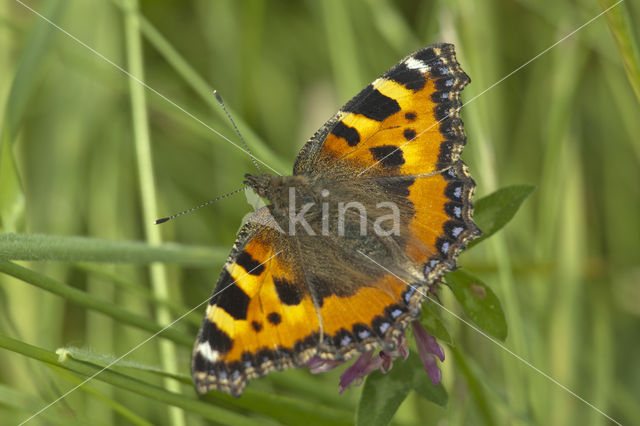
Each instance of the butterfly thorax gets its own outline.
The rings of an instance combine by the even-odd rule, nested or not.
[[[259,196],[267,199],[269,212],[282,231],[292,236],[330,236],[340,239],[344,245],[344,238],[368,242],[367,234],[374,239],[394,235],[398,239],[402,220],[399,209],[407,210],[408,206],[402,206],[402,200],[391,198],[377,187],[369,185],[365,189],[356,180],[337,182],[321,177],[305,175],[279,176],[265,174],[257,176],[246,175],[246,184],[254,189]],[[393,209],[380,207],[385,202],[395,208],[396,216]],[[385,227],[378,232],[378,221]]]

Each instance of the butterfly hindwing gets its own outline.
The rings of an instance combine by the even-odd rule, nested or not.
[[[262,376],[272,370],[280,370],[301,365],[315,352],[320,332],[318,316],[307,288],[298,273],[295,264],[298,256],[291,256],[288,240],[276,228],[253,221],[245,225],[222,272],[212,298],[209,303],[193,352],[192,371],[197,390],[202,393],[212,389],[218,389],[232,394],[239,395],[249,379]]]
[[[403,281],[371,265],[358,272],[348,271],[353,258],[358,258],[357,253],[348,253],[329,241],[320,244],[337,255],[331,262],[333,267],[318,268],[322,263],[313,261],[303,264],[301,260],[314,251],[312,245],[306,244],[304,249],[294,247],[296,240],[272,226],[266,226],[254,217],[243,229],[223,270],[206,312],[193,352],[192,371],[197,390],[202,393],[213,388],[239,396],[248,380],[265,375],[269,372],[303,365],[313,356],[325,359],[341,360],[377,347],[394,348],[398,335],[417,314],[422,298]],[[353,285],[365,280],[370,280],[362,285]],[[345,271],[339,275],[332,272],[340,270]],[[383,262],[381,255],[377,260]]]

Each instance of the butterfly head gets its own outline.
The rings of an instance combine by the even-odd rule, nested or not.
[[[300,175],[288,176],[276,176],[268,174],[255,175],[245,174],[245,179],[244,184],[250,187],[261,197],[270,201],[271,206],[277,209],[286,208],[291,192],[294,191],[299,194],[309,194],[311,190],[308,178]]]

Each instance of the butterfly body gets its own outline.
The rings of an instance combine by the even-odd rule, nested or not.
[[[296,159],[293,176],[247,175],[245,183],[270,202],[254,214],[242,229],[220,277],[195,344],[192,369],[197,391],[204,392],[214,388],[239,396],[247,381],[273,370],[302,366],[313,357],[339,361],[378,347],[393,349],[408,323],[418,317],[426,290],[454,266],[458,252],[480,232],[473,223],[471,199],[475,185],[459,155],[465,140],[459,113],[459,91],[470,81],[456,62],[452,45],[441,44],[422,49],[397,64],[352,99],[307,142]]]

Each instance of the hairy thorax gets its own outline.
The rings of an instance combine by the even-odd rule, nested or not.
[[[269,211],[282,230],[292,236],[301,233],[312,236],[318,235],[352,239],[369,235],[381,237],[394,236],[399,237],[402,228],[400,212],[402,206],[398,206],[397,201],[369,184],[366,188],[358,185],[357,180],[348,185],[335,185],[334,181],[304,175],[278,176],[264,174],[259,176],[246,175],[246,184],[252,187],[260,196],[269,200]]]

